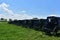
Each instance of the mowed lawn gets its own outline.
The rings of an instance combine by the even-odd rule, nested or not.
[[[6,22],[0,22],[0,40],[60,40],[60,37],[51,36],[45,35],[45,33],[40,31],[32,30],[34,29],[24,28],[24,27],[11,24],[9,24]]]

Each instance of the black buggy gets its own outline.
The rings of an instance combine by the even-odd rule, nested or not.
[[[47,21],[46,22],[48,23],[46,23],[44,27],[43,25],[43,29],[49,34],[51,34],[56,35],[58,31],[60,28],[60,17],[50,16],[48,18],[47,16]]]
[[[56,35],[60,28],[60,17],[50,16],[48,16],[47,19],[31,19],[21,20],[9,21],[8,23],[17,25],[21,25],[29,28],[33,28],[39,30],[46,32],[47,34],[51,34]]]

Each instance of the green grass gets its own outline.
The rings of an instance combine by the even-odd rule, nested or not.
[[[60,37],[49,36],[44,34],[43,32],[34,30],[33,29],[25,28],[21,26],[17,26],[12,24],[8,24],[7,22],[0,22],[0,40],[60,40]]]

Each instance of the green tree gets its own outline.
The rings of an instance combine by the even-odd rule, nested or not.
[[[9,19],[9,21],[12,21],[12,19]]]
[[[4,18],[1,18],[1,20],[4,20]]]

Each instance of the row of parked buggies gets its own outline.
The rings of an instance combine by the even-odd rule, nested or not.
[[[7,23],[12,24],[13,24],[21,26],[28,28],[31,28],[36,30],[43,31],[47,34],[52,35],[56,35],[60,28],[60,17],[50,16],[45,19],[31,19],[19,20],[10,21]]]

